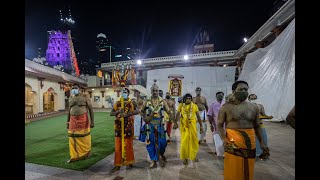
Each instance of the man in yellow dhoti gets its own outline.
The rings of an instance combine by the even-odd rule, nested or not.
[[[244,81],[237,81],[232,85],[232,89],[234,96],[234,101],[224,104],[221,108],[219,112],[218,119],[218,130],[222,140],[224,141],[224,147],[225,151],[224,156],[224,179],[227,180],[253,180],[255,157],[256,153],[255,152],[256,145],[255,140],[255,135],[256,135],[260,143],[261,148],[264,156],[269,156],[269,151],[264,142],[262,138],[262,134],[260,124],[259,113],[259,109],[255,104],[245,101],[248,96],[248,83]],[[225,122],[226,134],[224,131],[223,126]]]
[[[185,166],[186,164],[187,166],[189,158],[191,160],[197,161],[196,157],[199,147],[197,132],[197,120],[198,120],[200,127],[200,131],[201,135],[203,132],[202,121],[199,113],[198,106],[194,103],[192,101],[192,95],[188,93],[184,96],[186,102],[179,104],[177,113],[176,117],[176,121],[180,121],[181,142],[180,155],[180,159],[182,159]],[[182,116],[181,118],[180,120],[180,116]]]
[[[84,159],[90,156],[91,152],[91,139],[90,128],[94,128],[94,117],[90,98],[85,94],[80,93],[78,84],[74,84],[71,91],[71,95],[69,99],[69,111],[68,115],[67,126],[69,138],[69,149],[71,158],[67,161],[68,163],[79,160]],[[90,113],[90,123],[89,121],[87,111],[91,112]]]

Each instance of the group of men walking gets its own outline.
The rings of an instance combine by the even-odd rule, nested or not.
[[[151,162],[148,168],[153,168],[157,167],[157,162],[162,161],[159,166],[165,166],[167,159],[165,156],[166,147],[171,141],[171,130],[179,128],[181,135],[180,158],[185,166],[191,161],[198,161],[197,154],[200,143],[206,143],[207,119],[209,122],[211,132],[219,137],[224,149],[224,175],[225,179],[252,179],[256,152],[256,138],[259,143],[260,153],[260,157],[266,158],[270,155],[266,143],[266,139],[262,135],[261,120],[259,116],[264,116],[268,118],[258,105],[247,101],[249,84],[244,81],[236,81],[232,86],[232,95],[227,96],[226,101],[223,101],[224,92],[216,92],[216,101],[209,106],[205,97],[201,96],[201,88],[197,87],[195,97],[188,93],[179,99],[179,103],[176,110],[175,101],[171,98],[170,93],[166,93],[165,99],[159,96],[159,88],[155,81],[151,88],[151,97],[145,100],[138,97],[135,101],[129,98],[130,91],[126,87],[122,90],[121,94],[124,100],[124,105],[121,105],[120,101],[116,101],[110,115],[116,117],[114,126],[115,132],[115,144],[114,167],[111,172],[119,170],[121,166],[126,166],[132,168],[134,163],[133,140],[136,135],[141,142],[146,142],[146,149],[149,155]],[[78,154],[76,158],[72,155],[74,151],[74,144],[77,140],[86,137],[90,134],[89,125],[93,127],[93,119],[92,110],[90,110],[91,103],[84,97],[82,103],[70,104],[70,117],[67,122],[78,122],[74,116],[80,117],[77,119],[86,119],[87,124],[83,124],[83,131],[73,131],[73,126],[68,126],[69,134],[69,142],[71,157],[71,161],[80,159],[86,157],[90,154],[90,148],[84,148],[83,153]],[[89,107],[91,123],[88,121],[87,112],[81,112],[73,113],[74,104],[81,107],[83,104]],[[79,93],[73,93],[74,98],[80,98]],[[249,100],[257,99],[256,96],[251,99],[251,94]],[[91,148],[91,136],[90,138],[90,146]]]

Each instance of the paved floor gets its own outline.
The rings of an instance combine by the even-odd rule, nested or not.
[[[25,164],[25,177],[27,180],[36,179],[62,180],[67,179],[73,179],[77,180],[88,179],[92,180],[99,179],[152,180],[185,180],[198,179],[223,180],[223,159],[214,155],[213,150],[214,148],[212,140],[212,136],[208,129],[206,138],[208,143],[201,145],[198,154],[199,162],[189,164],[186,168],[179,159],[180,133],[178,129],[172,132],[174,136],[173,142],[167,147],[166,152],[167,162],[165,167],[158,167],[151,170],[147,168],[149,165],[147,152],[144,143],[137,141],[134,144],[135,160],[136,158],[135,168],[131,169],[127,169],[123,166],[120,171],[111,174],[110,171],[113,166],[113,153],[83,172],[26,163]],[[268,134],[268,144],[271,156],[269,160],[263,161],[257,159],[255,166],[254,180],[291,180],[295,179],[295,130],[285,123],[273,122],[265,122]]]

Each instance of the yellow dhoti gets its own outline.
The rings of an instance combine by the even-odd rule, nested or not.
[[[87,113],[84,114],[76,116],[70,116],[69,127],[68,131],[69,139],[69,148],[71,159],[70,157],[70,162],[80,160],[85,158],[88,157],[91,151],[91,138],[89,122],[88,118]]]
[[[184,119],[180,124],[181,138],[181,144],[180,159],[185,160],[183,159],[187,159],[194,160],[199,149],[199,145],[198,141],[196,124],[196,120],[188,120]]]
[[[180,125],[181,138],[180,157],[181,160],[187,159],[194,160],[196,157],[197,153],[199,149],[199,146],[197,133],[196,112],[198,112],[198,108],[196,104],[191,103],[187,105],[183,103],[178,106],[178,110],[181,114]]]
[[[226,128],[226,140],[225,138],[226,145],[224,146],[225,150],[224,157],[225,155],[224,162],[224,180],[253,180],[255,157],[255,134],[254,129],[230,129]]]

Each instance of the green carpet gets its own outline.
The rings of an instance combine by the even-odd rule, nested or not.
[[[30,123],[25,127],[25,162],[51,166],[82,171],[88,168],[114,151],[114,117],[112,117],[106,112],[94,112],[95,122],[95,127],[91,129],[92,143],[92,156],[87,159],[66,164],[65,161],[70,158],[68,142],[68,135],[66,125],[67,115],[63,115]]]

